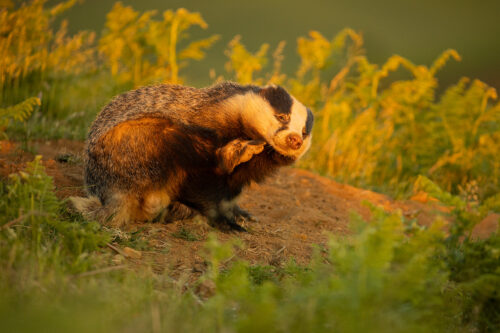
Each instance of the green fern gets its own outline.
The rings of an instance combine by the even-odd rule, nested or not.
[[[498,264],[500,260],[500,228],[486,239],[472,239],[471,234],[473,228],[492,212],[500,213],[500,194],[491,197],[482,203],[475,201],[469,201],[444,191],[437,185],[425,177],[419,177],[415,185],[417,190],[423,190],[449,208],[452,221],[449,230],[449,235],[443,244],[446,250],[441,257],[447,266],[450,273],[450,281],[454,282],[463,299],[462,319],[464,323],[471,324],[480,332],[497,332],[500,328],[500,269]]]
[[[95,250],[106,243],[109,239],[108,235],[100,231],[100,226],[96,223],[82,223],[70,221],[63,218],[64,212],[64,206],[55,194],[55,190],[52,178],[46,174],[41,160],[41,156],[37,156],[33,162],[28,163],[26,169],[10,176],[7,184],[3,184],[0,193],[0,243],[2,249],[17,249],[10,255],[17,255],[23,258],[33,256],[38,265],[43,265],[61,255],[65,261],[62,268],[72,270],[82,270],[90,264],[79,257],[84,253]]]
[[[16,105],[5,108],[0,108],[0,129],[3,129],[9,125],[11,121],[18,121],[23,122],[27,120],[30,116],[34,110],[37,105],[38,107],[41,103],[39,98],[35,97],[31,97]]]

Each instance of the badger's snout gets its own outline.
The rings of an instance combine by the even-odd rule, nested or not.
[[[291,149],[298,150],[302,146],[303,142],[302,138],[297,134],[295,133],[290,133],[286,138],[286,142],[289,148],[290,147]]]

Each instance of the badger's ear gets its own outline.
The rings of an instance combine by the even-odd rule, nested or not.
[[[259,91],[259,95],[266,99],[269,103],[277,112],[282,113],[288,114],[291,112],[291,108],[293,103],[293,101],[291,97],[285,89],[280,86],[268,86],[263,88]]]

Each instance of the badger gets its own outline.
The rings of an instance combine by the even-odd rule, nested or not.
[[[292,164],[304,155],[311,145],[311,132],[314,118],[312,112],[280,86],[271,85],[263,87],[226,82],[200,89],[178,85],[164,84],[144,87],[119,95],[103,108],[91,126],[86,143],[84,163],[84,177],[87,197],[71,197],[74,207],[88,218],[95,219],[115,227],[123,227],[132,221],[151,221],[159,218],[168,219],[185,218],[197,213],[206,217],[210,225],[223,230],[246,230],[237,222],[253,219],[251,215],[237,205],[236,200],[242,189],[253,181],[259,182],[282,166]]]

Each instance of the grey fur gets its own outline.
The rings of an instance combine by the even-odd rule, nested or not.
[[[199,89],[180,85],[169,85],[165,84],[152,86],[148,86],[127,92],[114,98],[109,104],[105,106],[91,126],[88,136],[88,142],[90,146],[105,133],[118,124],[130,120],[141,118],[148,115],[159,115],[181,122],[206,127],[209,119],[205,113],[221,102],[234,95],[247,93],[251,91],[257,93],[261,88],[250,85],[244,86],[231,82],[225,82],[214,86]],[[211,113],[211,121],[220,127],[220,118]]]
[[[87,140],[85,164],[85,181],[90,198],[72,198],[75,205],[88,217],[95,217],[102,221],[114,215],[118,216],[113,224],[120,226],[127,222],[132,201],[145,219],[152,219],[167,207],[189,206],[208,217],[212,223],[223,223],[240,230],[235,221],[239,218],[248,218],[249,214],[240,209],[235,203],[235,198],[250,181],[259,181],[282,165],[290,164],[303,154],[309,146],[293,152],[294,156],[286,156],[274,150],[270,141],[265,140],[264,135],[250,125],[264,112],[267,120],[259,122],[260,131],[265,130],[272,124],[272,134],[281,126],[272,113],[282,113],[293,106],[293,100],[284,89],[275,87],[263,88],[251,85],[244,86],[234,83],[226,82],[211,87],[199,89],[176,85],[160,85],[144,87],[115,97],[99,114],[90,129]],[[144,121],[142,119],[159,119],[158,126],[162,126],[158,135],[127,128],[118,136],[124,135],[128,139],[114,141],[118,125]],[[254,104],[252,114],[241,114],[236,108],[246,107],[244,103]],[[230,99],[243,94],[248,99]],[[102,207],[97,207],[95,197],[99,198]],[[145,133],[138,137],[129,133]],[[190,215],[183,210],[183,215]]]

